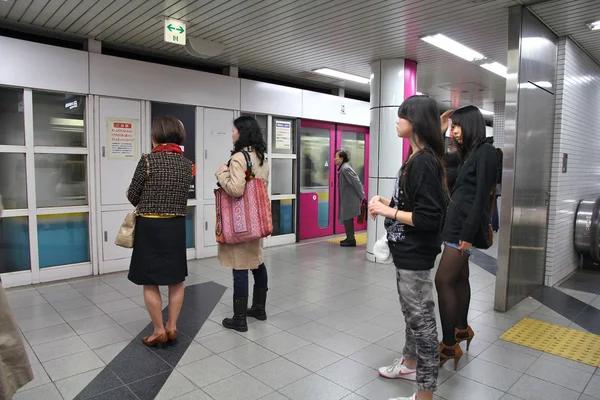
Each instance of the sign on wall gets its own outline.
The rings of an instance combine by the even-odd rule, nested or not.
[[[186,34],[187,30],[186,25],[184,22],[178,20],[167,18],[165,18],[164,23],[164,41],[170,43],[182,45],[186,45]]]
[[[276,142],[275,146],[277,150],[291,150],[291,139],[292,125],[291,121],[286,121],[276,120],[275,123],[276,129],[275,127]]]
[[[139,150],[139,120],[135,119],[115,118],[106,118],[107,146],[108,151],[107,158],[112,159],[135,159],[140,157]]]

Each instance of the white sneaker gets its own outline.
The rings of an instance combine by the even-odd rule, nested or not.
[[[397,359],[389,366],[379,368],[378,371],[381,376],[388,379],[402,379],[414,381],[416,380],[416,369],[411,369],[404,365],[404,358],[400,358],[402,359]],[[402,400],[402,398],[397,399]]]
[[[390,400],[417,400],[416,392],[413,396],[407,397],[401,397],[389,399]]]

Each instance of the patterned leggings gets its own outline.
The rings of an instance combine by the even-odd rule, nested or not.
[[[417,361],[416,380],[418,390],[425,391],[435,391],[437,387],[437,382],[440,358],[435,314],[434,310],[435,306],[433,295],[433,282],[430,276],[430,270],[422,271],[413,271],[396,268],[397,274],[397,285],[401,306],[406,322],[406,337],[403,355],[406,360]]]

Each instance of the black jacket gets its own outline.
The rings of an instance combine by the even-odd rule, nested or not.
[[[497,165],[497,153],[492,144],[484,143],[471,153],[459,168],[458,175],[447,212],[442,235],[444,242],[457,243],[461,240],[470,243],[475,247],[482,248],[489,248],[488,237],[488,227],[491,221],[490,210],[491,192],[496,183]]]
[[[458,168],[460,164],[460,154],[456,151],[451,153],[446,153],[444,158],[446,170],[446,177],[448,189],[451,194],[458,175]]]
[[[447,196],[443,189],[441,173],[437,160],[431,154],[421,153],[415,155],[408,171],[401,174],[397,184],[399,184],[399,191],[393,195],[391,206],[400,210],[412,212],[412,219],[415,226],[405,225],[387,218],[385,224],[388,231],[388,242],[395,266],[400,269],[415,270],[427,270],[434,267],[435,258],[441,252],[441,227],[447,202]],[[402,179],[407,179],[406,186],[406,193],[404,193]],[[394,197],[399,198],[399,204],[395,204]],[[391,230],[396,233],[390,235]]]

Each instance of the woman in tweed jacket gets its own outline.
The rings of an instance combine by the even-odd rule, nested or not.
[[[181,121],[168,115],[154,119],[152,123],[152,141],[154,147],[151,154],[143,156],[138,165],[127,194],[129,201],[138,209],[133,251],[128,278],[137,285],[143,285],[144,300],[154,326],[153,335],[142,339],[143,343],[149,346],[177,339],[177,330],[176,324],[183,303],[184,289],[184,281],[188,273],[187,268],[186,232],[185,217],[187,213],[187,202],[189,189],[192,182],[192,162],[183,157],[181,146],[185,139],[185,131]],[[168,322],[164,326],[162,314],[162,301],[159,286],[169,286]]]

